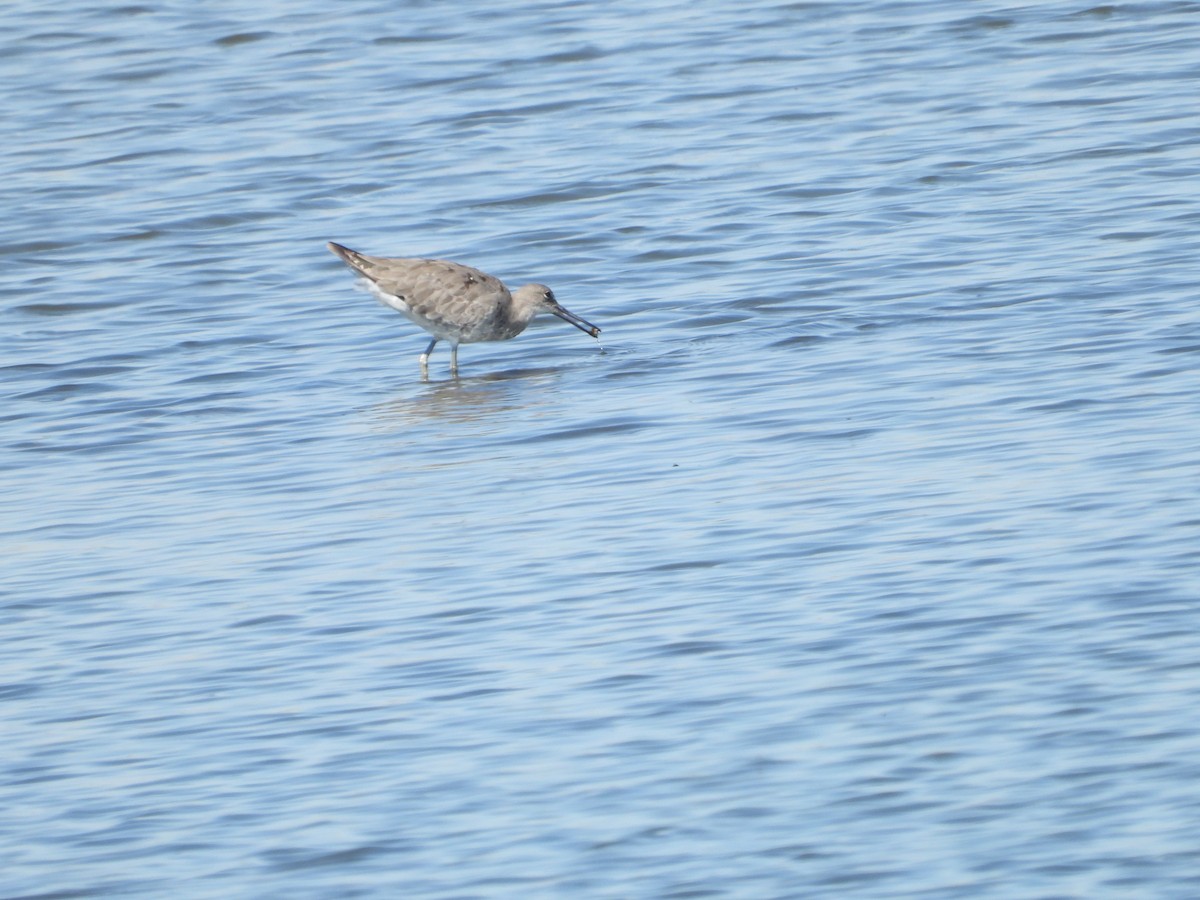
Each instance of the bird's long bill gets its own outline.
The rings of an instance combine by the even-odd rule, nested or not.
[[[573,325],[588,334],[594,338],[598,337],[601,331],[599,327],[595,326],[561,306],[557,304],[549,310],[554,315]]]

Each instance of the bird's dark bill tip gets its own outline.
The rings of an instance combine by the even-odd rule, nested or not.
[[[550,308],[550,312],[554,315],[593,337],[597,337],[600,332],[598,327],[565,309],[556,303]]]

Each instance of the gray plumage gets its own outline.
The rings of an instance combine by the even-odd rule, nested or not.
[[[451,368],[457,369],[457,344],[510,339],[521,333],[539,311],[551,312],[596,338],[600,329],[568,311],[557,302],[551,289],[541,284],[528,284],[511,293],[500,280],[477,269],[445,260],[414,258],[384,258],[363,254],[330,241],[327,246],[361,277],[365,287],[384,304],[400,312],[431,335],[433,339],[420,359],[422,370],[426,369],[429,354],[439,340],[448,340],[452,346]]]

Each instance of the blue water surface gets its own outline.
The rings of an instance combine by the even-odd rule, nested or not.
[[[80,2],[0,9],[0,210],[0,739],[0,897],[1192,898],[1200,881],[1200,319],[1199,3],[679,2],[550,3]],[[361,293],[323,243],[331,238],[376,255],[449,257],[507,280],[548,282],[566,306],[604,328],[600,344],[549,316],[509,343],[463,345],[457,379],[439,347],[424,381],[416,361],[428,336]]]

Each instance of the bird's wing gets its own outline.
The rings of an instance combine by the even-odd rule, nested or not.
[[[468,336],[477,328],[484,328],[487,323],[505,321],[512,302],[510,292],[498,278],[471,267],[449,261],[419,258],[389,258],[370,256],[330,242],[330,249],[360,275],[374,284],[379,291],[398,300],[401,308],[419,319],[434,325],[448,325]]]
[[[511,305],[511,294],[500,280],[476,269],[448,261],[424,259],[387,259],[371,258],[374,267],[362,274],[376,283],[381,290],[402,299],[415,315],[433,322],[443,322],[468,331],[503,312]]]

